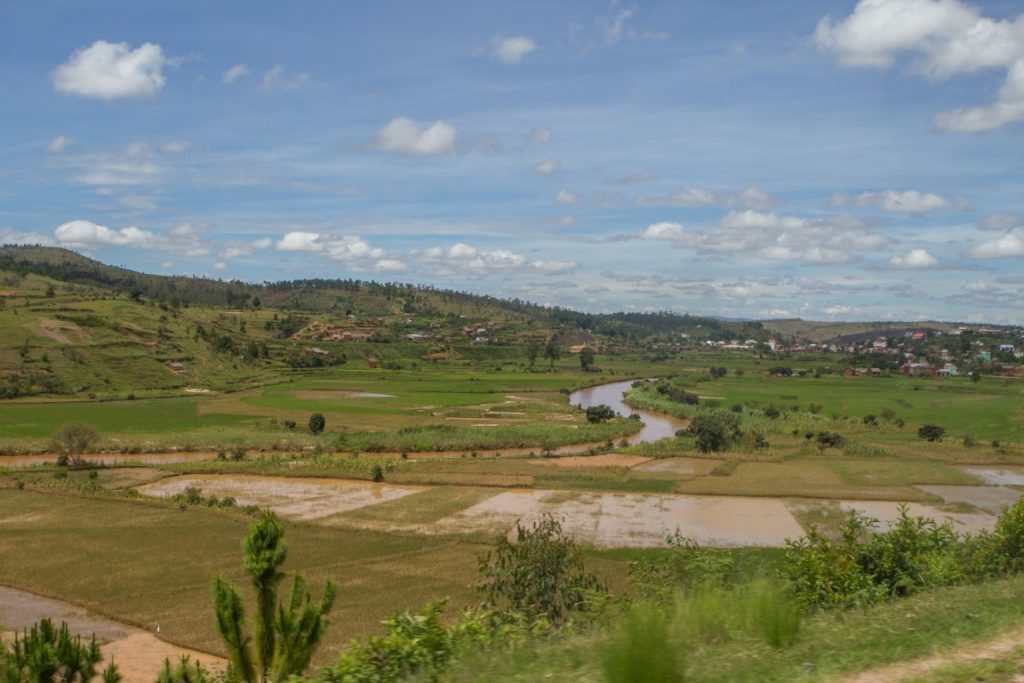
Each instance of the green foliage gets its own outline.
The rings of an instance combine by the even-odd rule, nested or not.
[[[799,605],[787,587],[777,582],[766,580],[758,580],[745,587],[747,604],[752,625],[759,631],[768,645],[775,648],[786,647],[792,644],[800,631],[801,615]]]
[[[918,428],[918,436],[930,442],[934,442],[941,441],[945,433],[945,428],[941,426],[932,424],[925,424]]]
[[[502,535],[498,540],[496,549],[479,559],[479,568],[485,579],[478,587],[486,606],[493,606],[503,603],[512,609],[543,617],[554,623],[563,622],[572,611],[586,609],[589,594],[607,591],[595,574],[585,568],[581,549],[575,541],[564,534],[560,521],[548,512],[528,528],[517,522],[514,542]]]
[[[703,409],[694,414],[694,415],[686,432],[694,438],[697,448],[703,452],[712,452],[725,450],[731,439],[738,437],[741,419],[739,415],[730,411],[718,409]]]
[[[615,411],[610,407],[604,404],[599,404],[597,405],[591,406],[586,409],[586,416],[589,423],[596,424],[607,421],[615,417]]]
[[[583,371],[589,371],[593,368],[595,360],[595,351],[588,346],[586,346],[580,351],[579,358],[580,366]]]
[[[647,603],[633,605],[620,627],[614,631],[603,649],[602,664],[604,679],[610,683],[672,683],[685,680],[682,653],[671,637],[671,616],[663,606]]]
[[[94,636],[88,643],[83,643],[80,637],[71,635],[66,623],[57,628],[50,619],[43,619],[20,635],[16,635],[9,647],[0,646],[0,680],[4,683],[87,683],[95,678],[97,666],[103,658]],[[111,664],[103,674],[104,680],[116,681],[118,676],[116,667]]]
[[[51,434],[51,447],[58,455],[57,465],[62,466],[70,465],[77,466],[82,464],[82,454],[87,452],[97,444],[100,438],[98,433],[94,428],[87,424],[79,422],[72,422],[59,427]]]
[[[306,591],[304,578],[296,575],[288,602],[278,603],[277,588],[285,575],[279,570],[287,555],[283,526],[271,512],[265,512],[251,528],[249,534],[243,542],[243,568],[251,580],[256,600],[256,606],[252,636],[246,635],[243,605],[238,592],[219,577],[214,581],[215,626],[225,645],[230,665],[229,678],[250,683],[257,681],[281,681],[304,671],[321,642],[326,625],[325,619],[333,605],[336,593],[336,586],[329,581],[320,602],[313,603],[311,595]]]
[[[308,428],[312,434],[317,435],[323,432],[326,425],[326,421],[324,417],[321,413],[315,413],[310,416],[308,423]]]
[[[201,665],[199,661],[191,662],[189,655],[183,655],[177,665],[172,668],[170,660],[165,658],[163,666],[156,679],[155,683],[212,683],[214,679]]]
[[[665,539],[669,552],[633,560],[628,565],[628,575],[641,596],[666,600],[677,590],[722,584],[734,569],[733,556],[716,549],[703,548],[693,539],[684,536],[677,530]]]

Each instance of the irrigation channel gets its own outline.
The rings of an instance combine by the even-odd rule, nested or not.
[[[673,417],[647,411],[630,408],[623,400],[625,394],[632,386],[634,380],[629,380],[597,385],[579,390],[570,395],[570,403],[578,406],[582,409],[601,404],[607,405],[623,417],[635,413],[639,415],[644,426],[641,430],[628,438],[629,444],[635,444],[656,441],[674,436],[677,431],[686,427],[687,422]]]

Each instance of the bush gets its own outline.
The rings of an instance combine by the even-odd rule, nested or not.
[[[941,441],[945,433],[945,428],[932,424],[924,424],[918,430],[918,436],[930,442],[934,442]]]
[[[308,427],[311,433],[315,435],[318,435],[324,431],[326,424],[324,416],[319,413],[315,413],[310,416],[308,423]]]
[[[74,422],[63,425],[55,430],[51,436],[51,447],[58,455],[57,462],[58,466],[78,466],[83,463],[82,454],[95,447],[100,438],[99,434],[94,428],[87,424],[79,422]]]
[[[698,411],[691,420],[686,432],[690,436],[694,437],[697,448],[703,452],[712,452],[724,450],[731,439],[739,435],[740,417],[735,413],[715,409]]]
[[[615,417],[615,411],[610,407],[604,404],[600,404],[598,405],[591,406],[586,409],[586,416],[589,423],[596,424],[607,421]]]
[[[509,608],[543,617],[554,623],[562,622],[572,611],[585,609],[589,593],[607,591],[595,574],[586,570],[581,549],[575,541],[564,534],[560,523],[551,513],[547,513],[528,528],[517,522],[514,542],[506,536],[499,537],[495,551],[479,558],[479,569],[485,580],[478,587],[486,606],[492,607],[505,602]]]
[[[768,645],[775,648],[786,647],[794,642],[799,632],[801,616],[799,606],[791,594],[785,587],[773,582],[761,580],[753,583],[747,587],[747,600],[751,623],[761,634]]]

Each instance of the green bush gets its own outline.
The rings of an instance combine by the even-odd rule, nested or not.
[[[749,618],[752,625],[761,634],[768,645],[775,648],[786,647],[794,642],[799,632],[801,616],[799,606],[792,594],[786,587],[776,582],[761,579],[752,583],[745,588],[745,599],[749,612]]]

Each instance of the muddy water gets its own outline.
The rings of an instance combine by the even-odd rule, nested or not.
[[[963,467],[962,470],[967,473],[978,477],[988,484],[999,486],[1024,486],[1024,471],[1015,468],[985,467]]]
[[[675,432],[686,427],[687,422],[676,418],[647,411],[632,409],[623,402],[623,396],[632,386],[634,380],[628,380],[589,387],[572,393],[570,397],[570,403],[583,409],[600,404],[608,405],[619,414],[625,416],[636,413],[640,416],[644,426],[641,430],[628,438],[629,443],[634,444],[654,441],[675,436]]]
[[[106,658],[113,658],[124,678],[124,683],[151,683],[156,677],[166,657],[176,663],[183,654],[199,661],[208,669],[223,672],[225,661],[212,655],[176,646],[159,639],[155,634],[89,613],[83,609],[57,600],[41,597],[25,591],[0,586],[0,622],[8,631],[20,632],[44,618],[49,618],[57,624],[66,622],[71,632],[87,639],[94,634]]]
[[[315,520],[362,507],[392,500],[423,491],[424,487],[387,485],[360,481],[237,475],[186,475],[167,478],[138,488],[145,495],[166,497],[181,493],[189,486],[200,488],[203,496],[234,497],[238,505],[255,505],[269,508],[288,518],[303,520]]]

